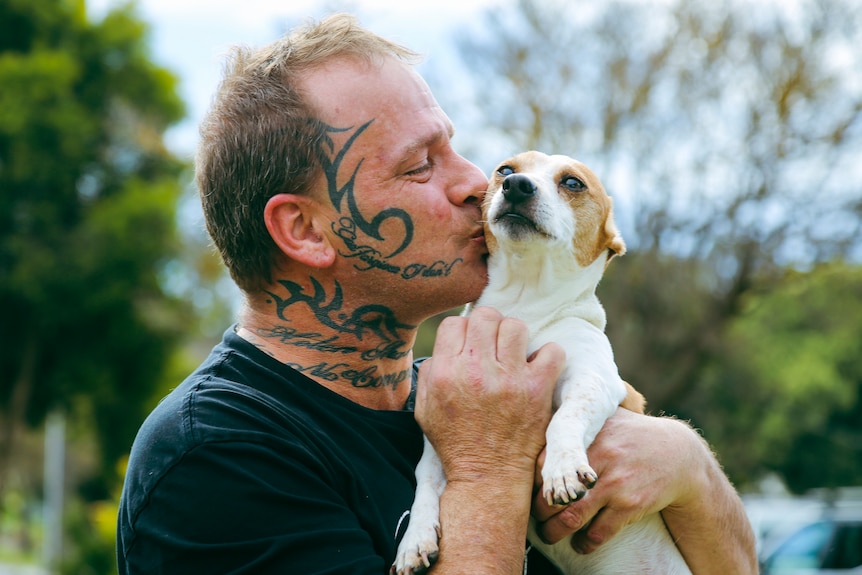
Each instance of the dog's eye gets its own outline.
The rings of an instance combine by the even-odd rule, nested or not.
[[[497,171],[498,174],[504,177],[510,175],[514,173],[514,169],[510,166],[506,165],[499,167]]]
[[[561,184],[563,186],[569,190],[578,192],[586,190],[585,184],[579,179],[573,176],[567,176],[562,179]]]

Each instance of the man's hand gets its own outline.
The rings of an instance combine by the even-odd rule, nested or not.
[[[476,308],[469,317],[448,317],[438,329],[433,356],[421,367],[417,392],[416,417],[440,457],[448,482],[440,501],[440,534],[439,559],[434,568],[434,574],[465,573],[496,575],[521,574],[529,513],[535,461],[544,444],[544,432],[550,417],[553,389],[565,363],[565,352],[555,344],[544,347],[527,359],[528,332],[523,322],[506,318],[491,308]]]
[[[673,419],[640,415],[620,408],[607,422],[588,451],[589,460],[600,479],[585,498],[566,506],[548,506],[539,492],[534,498],[533,515],[540,522],[539,533],[547,541],[553,543],[574,532],[571,545],[580,553],[592,552],[628,525],[651,513],[660,512],[693,573],[757,573],[757,567],[753,533],[741,502],[709,449],[696,432],[683,422]],[[541,473],[536,473],[537,480],[541,483]],[[540,470],[543,456],[538,461]]]
[[[549,343],[527,359],[528,331],[521,320],[505,318],[493,308],[478,307],[467,317],[449,317],[439,326],[432,358],[424,362],[420,370],[417,396],[416,417],[440,457],[449,482],[478,479],[490,474],[500,477],[512,472],[532,474],[535,460],[544,445],[544,433],[550,418],[553,389],[565,363],[565,354],[560,346]]]

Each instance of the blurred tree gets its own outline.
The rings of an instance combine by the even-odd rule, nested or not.
[[[862,310],[862,267],[835,262],[818,266],[808,273],[788,271],[776,288],[765,292],[753,290],[743,298],[740,315],[733,321],[722,344],[723,358],[707,371],[696,391],[699,417],[711,439],[722,446],[721,453],[726,469],[740,480],[752,480],[767,470],[778,472],[793,491],[802,492],[812,487],[836,487],[862,484]],[[733,406],[732,410],[714,410],[715,404]]]
[[[786,267],[861,253],[862,175],[858,159],[862,154],[862,73],[857,56],[862,40],[862,5],[848,0],[801,0],[788,4],[700,0],[654,3],[618,1],[587,5],[556,1],[518,0],[504,8],[494,7],[482,24],[466,31],[459,48],[478,90],[473,108],[465,100],[449,107],[457,125],[480,125],[468,154],[480,157],[484,148],[512,152],[532,148],[575,155],[599,172],[617,203],[617,217],[633,256],[613,265],[601,290],[610,313],[609,330],[624,374],[634,374],[654,406],[680,413],[718,348],[724,326],[739,313],[741,299],[754,283],[776,276]]]
[[[37,425],[54,407],[92,419],[107,469],[112,470],[118,457],[126,451],[188,313],[163,292],[158,276],[177,251],[175,214],[183,165],[163,147],[162,132],[184,115],[175,77],[149,60],[146,28],[129,5],[113,10],[99,23],[88,20],[84,0],[1,0],[0,5],[0,305],[4,311],[0,361],[0,495],[17,431],[24,425]]]
[[[832,376],[825,371],[835,355],[816,356],[817,345],[798,358],[793,373],[781,366],[765,381],[769,365],[748,366],[735,361],[739,383],[705,401],[702,386],[722,372],[732,325],[737,326],[752,290],[764,295],[787,280],[786,269],[805,269],[825,260],[859,261],[862,251],[862,75],[857,51],[862,44],[862,4],[851,0],[796,0],[782,3],[723,0],[674,0],[660,3],[619,0],[593,4],[546,0],[515,0],[489,10],[484,20],[464,31],[458,46],[474,93],[453,79],[457,71],[430,74],[437,91],[467,144],[465,152],[481,165],[492,166],[504,156],[528,148],[577,156],[596,170],[615,199],[617,220],[630,249],[628,256],[610,266],[599,292],[609,314],[608,330],[622,374],[646,394],[653,412],[672,412],[700,424],[734,421],[747,393],[777,392],[783,401],[798,407],[792,389],[810,389]],[[841,409],[853,407],[827,394],[814,394],[816,422],[837,426]],[[762,358],[776,361],[792,344],[768,330],[758,330],[766,340],[775,339],[776,348]],[[787,408],[750,433],[775,432],[792,412]],[[766,437],[758,456],[788,454]],[[758,460],[787,474],[792,473],[783,459]],[[802,437],[789,431],[783,440],[798,448]],[[848,393],[843,379],[829,388],[839,395]],[[823,332],[821,344],[842,334]],[[843,313],[836,306],[821,313]]]

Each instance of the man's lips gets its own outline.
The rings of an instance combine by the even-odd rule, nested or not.
[[[469,240],[470,244],[476,246],[476,249],[480,251],[483,258],[487,257],[488,251],[488,247],[485,235],[485,231],[484,226],[481,226],[471,235]]]

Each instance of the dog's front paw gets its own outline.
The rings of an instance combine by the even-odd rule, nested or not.
[[[396,559],[390,570],[390,575],[418,575],[426,572],[437,559],[438,555],[439,525],[435,523],[421,528],[411,522],[398,548]]]
[[[553,504],[564,505],[582,498],[586,495],[587,491],[594,486],[598,478],[596,473],[590,466],[585,459],[579,463],[575,458],[559,458],[552,460],[549,453],[542,470],[543,482],[543,496],[549,505]]]

